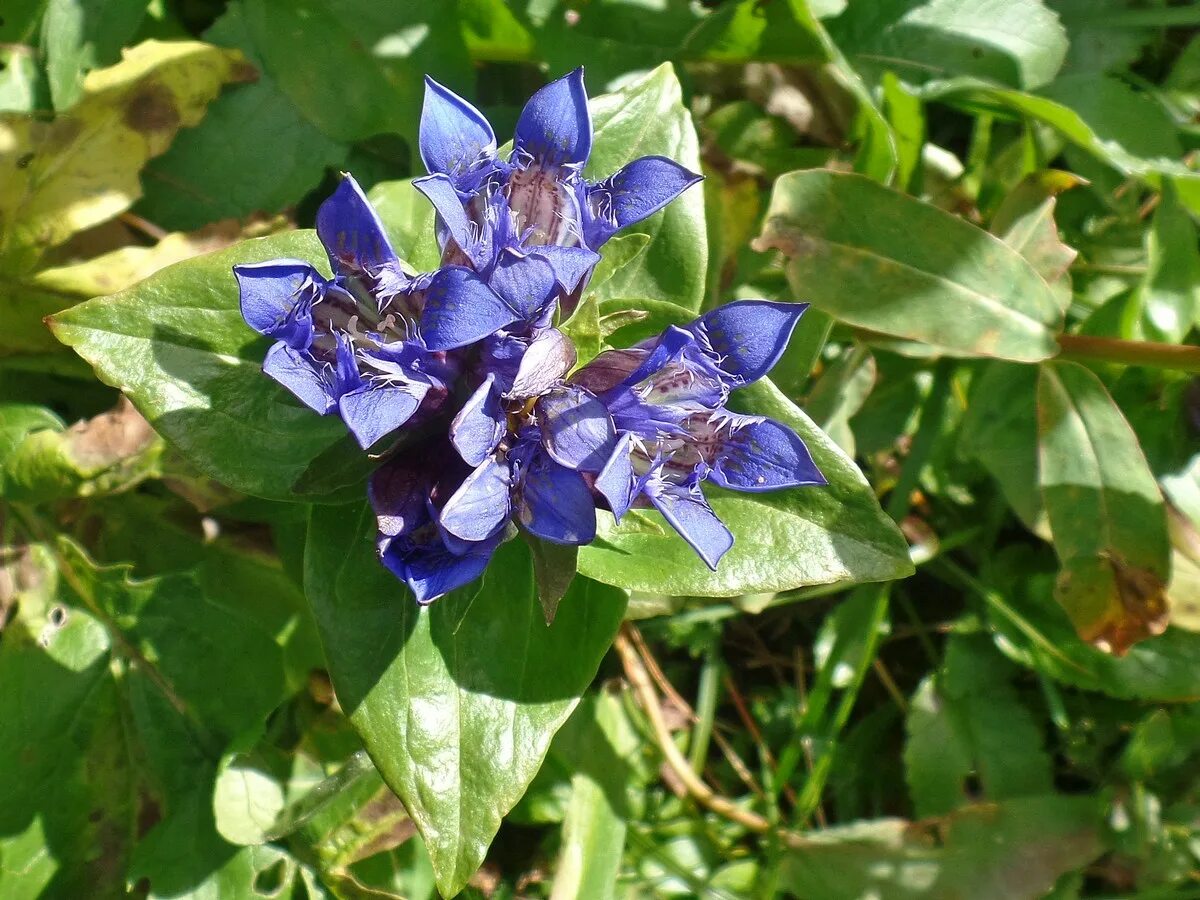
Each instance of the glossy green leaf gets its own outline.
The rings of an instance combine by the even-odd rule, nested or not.
[[[589,103],[594,129],[593,149],[584,174],[594,180],[608,177],[634,159],[647,155],[665,155],[697,174],[701,170],[698,141],[690,113],[683,104],[681,87],[672,67],[664,64],[618,91],[593,98]],[[639,232],[650,236],[651,244],[632,264],[613,274],[608,283],[609,295],[668,300],[696,310],[702,302],[708,254],[702,188],[695,184],[663,211],[622,232],[622,236]]]
[[[522,795],[544,758],[552,736],[565,720],[592,679],[626,608],[624,594],[579,577],[563,599],[553,624],[547,627],[536,597],[529,551],[521,540],[510,541],[499,550],[482,579],[423,608],[378,561],[374,548],[375,522],[365,505],[348,517],[346,511],[316,508],[310,525],[305,585],[317,618],[338,699],[390,787],[400,796],[426,844],[442,894],[455,895],[479,866],[503,816]]]
[[[944,818],[918,823],[895,819],[868,821],[807,833],[804,844],[788,855],[784,865],[784,882],[798,896],[839,900],[875,896],[899,899],[972,897],[976,900],[1007,900],[1044,897],[1053,887],[1058,877],[1095,859],[1102,852],[1101,810],[1095,799],[1046,795],[966,807]]]
[[[1014,667],[1003,659],[986,635],[952,636],[947,644],[944,672],[925,678],[914,695],[906,720],[907,743],[905,749],[906,776],[919,818],[947,814],[974,799],[1000,801],[1015,797],[1050,793],[1053,787],[1051,761],[1043,746],[1039,723],[1018,696],[1010,682]],[[977,777],[980,789],[973,789],[971,778]]]
[[[1163,592],[1169,578],[1170,550],[1163,499],[1132,429],[1096,375],[1074,362],[1043,365],[1038,385],[1039,482],[1057,554],[1063,564],[1055,592],[1084,640],[1120,654],[1138,640],[1162,632],[1167,618]]]
[[[259,370],[267,344],[245,325],[239,311],[237,286],[230,267],[284,256],[324,262],[324,253],[313,232],[301,231],[256,240],[177,264],[116,295],[93,300],[54,316],[52,327],[57,337],[94,366],[101,380],[121,388],[148,421],[199,470],[242,492],[277,499],[300,499],[292,488],[314,461],[346,433],[338,419],[318,417]]]
[[[1068,47],[1067,35],[1055,15],[1038,0],[881,0],[869,4],[853,3],[830,26],[834,39],[840,44],[856,67],[874,73],[890,68],[911,84],[966,74],[1018,88],[1037,88],[1051,81],[1061,66]]]
[[[714,574],[656,512],[632,509],[620,526],[614,526],[610,513],[599,513],[599,537],[579,552],[580,572],[595,580],[650,593],[712,597],[788,590],[806,585],[840,582],[877,581],[903,577],[912,571],[906,543],[893,523],[884,513],[855,464],[771,384],[765,380],[735,393],[734,402],[741,411],[769,416],[793,428],[803,438],[830,484],[826,487],[805,487],[758,494],[726,492],[705,484],[704,493],[736,539]]]
[[[794,289],[820,309],[851,325],[928,344],[935,350],[959,356],[989,356],[1025,361],[1041,360],[1058,352],[1054,337],[1063,319],[1057,299],[1029,263],[1003,242],[963,220],[933,206],[882,187],[862,177],[826,171],[807,171],[786,175],[776,182],[759,247],[780,249],[787,260],[787,272]]]

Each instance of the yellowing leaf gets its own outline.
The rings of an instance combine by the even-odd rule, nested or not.
[[[139,172],[147,160],[164,152],[180,128],[195,125],[225,83],[254,79],[256,71],[237,53],[202,43],[147,41],[127,51],[121,63],[91,73],[84,81],[82,98],[69,112],[48,121],[14,113],[0,115],[0,272],[27,271],[46,248],[60,244],[74,233],[108,220],[128,208],[141,194]]]

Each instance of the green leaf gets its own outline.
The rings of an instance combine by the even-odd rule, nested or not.
[[[1049,534],[1045,526],[1041,495],[1037,482],[1037,370],[1032,367],[998,361],[989,363],[976,375],[959,435],[959,451],[963,456],[978,460],[998,482],[1005,499],[1026,526],[1035,532]]]
[[[1144,637],[1161,633],[1166,623],[1165,586],[1169,578],[1170,550],[1164,505],[1160,491],[1134,433],[1098,378],[1086,368],[1072,362],[1043,365],[1038,383],[1039,481],[1056,551],[1063,565],[1055,591],[1082,639],[1119,654]]]
[[[568,591],[574,579],[577,568],[578,547],[573,545],[562,545],[549,542],[530,534],[524,534],[525,539],[529,547],[533,564],[536,594],[548,626],[553,622],[559,604]]]
[[[583,5],[561,0],[543,0],[529,5],[529,17],[537,27],[535,32],[536,54],[556,76],[586,62],[589,80],[596,86],[608,86],[632,74],[644,72],[678,56],[680,47],[700,19],[696,5],[685,0],[652,0],[632,4],[621,0],[596,0]]]
[[[1028,175],[1006,196],[994,216],[989,230],[1025,258],[1055,292],[1061,309],[1065,311],[1070,304],[1072,293],[1068,270],[1078,253],[1062,241],[1054,217],[1057,195],[1082,183],[1078,177],[1066,172],[1047,170]]]
[[[1146,339],[1180,343],[1198,320],[1200,313],[1200,253],[1196,226],[1179,201],[1177,190],[1168,180],[1163,186],[1162,194],[1147,235],[1147,271],[1136,292],[1136,302],[1140,312],[1139,330]]]
[[[241,846],[263,844],[285,805],[285,797],[282,785],[268,773],[252,765],[235,762],[222,770],[216,779],[213,802],[216,827],[221,836],[230,842]]]
[[[103,0],[99,3],[82,0],[49,0],[43,20],[41,45],[45,54],[47,75],[55,109],[69,108],[80,96],[84,76],[92,69],[114,63],[119,59],[121,48],[132,40],[146,14],[146,0]]]
[[[300,499],[292,487],[314,462],[346,432],[336,418],[320,418],[259,370],[266,345],[241,319],[232,265],[288,257],[324,262],[324,253],[312,231],[300,231],[250,241],[169,267],[135,286],[110,297],[95,299],[54,316],[51,326],[56,336],[94,366],[100,379],[121,389],[153,426],[200,471],[244,493],[276,499]]]
[[[510,541],[498,550],[483,579],[421,608],[378,560],[374,549],[375,521],[365,505],[348,518],[345,511],[315,508],[310,525],[306,564],[306,592],[314,608],[337,696],[388,785],[399,795],[426,843],[442,894],[452,897],[478,868],[504,814],[517,802],[539,767],[555,731],[561,726],[594,676],[624,613],[625,595],[579,577],[561,603],[553,625],[547,627],[536,599],[530,555],[523,541]]]
[[[170,264],[187,259],[213,248],[227,245],[227,235],[218,232],[206,234],[169,234],[152,246],[126,246],[77,263],[54,267],[20,275],[0,276],[0,316],[4,317],[7,326],[0,335],[0,355],[25,356],[42,353],[61,353],[63,348],[46,326],[44,318],[83,301],[124,289]]]
[[[584,175],[593,181],[608,177],[632,160],[647,155],[664,155],[696,173],[701,169],[698,142],[690,114],[682,101],[682,89],[671,65],[664,64],[614,93],[594,97],[589,103],[594,132],[592,152]],[[623,236],[638,233],[650,235],[651,245],[630,265],[615,273],[607,284],[608,295],[666,300],[697,310],[703,300],[708,253],[702,188],[693,186],[661,212],[622,232]]]
[[[606,242],[601,249],[601,259],[592,272],[585,289],[585,294],[596,297],[599,302],[624,296],[620,291],[618,286],[624,284],[623,280],[613,281],[614,277],[641,257],[651,245],[651,238],[647,234],[634,232],[620,234]]]
[[[237,86],[216,99],[198,127],[183,131],[164,155],[147,165],[144,181],[144,194],[137,211],[158,226],[173,230],[189,230],[224,218],[243,217],[255,212],[274,213],[296,204],[306,193],[319,185],[327,169],[344,167],[348,148],[328,138],[303,116],[269,73],[263,70],[252,84]],[[261,70],[264,66],[249,35],[243,6],[232,4],[204,37],[212,43],[238,49]]]
[[[854,458],[856,446],[850,420],[862,407],[875,385],[877,376],[876,361],[864,345],[849,347],[823,373],[804,403],[805,411],[819,428],[842,448],[848,457]]]
[[[1093,861],[1102,851],[1100,805],[1095,799],[1047,795],[967,807],[943,819],[917,823],[896,819],[868,821],[806,833],[804,842],[784,860],[784,883],[797,896],[837,900],[876,896],[897,900],[968,897],[974,900],[1006,900],[1041,897],[1051,890],[1059,876]]]
[[[97,568],[70,542],[62,538],[53,549],[41,544],[42,558],[50,564],[48,590],[26,592],[0,643],[0,675],[6,687],[0,699],[0,757],[10,762],[0,769],[0,788],[6,800],[0,816],[0,892],[6,896],[45,893],[58,896],[122,896],[135,851],[155,844],[164,833],[182,828],[189,836],[186,852],[170,857],[190,875],[183,887],[196,888],[234,852],[195,811],[207,807],[217,756],[236,737],[259,728],[282,696],[279,651],[272,640],[232,609],[216,609],[188,577],[178,576],[139,582],[128,581],[128,568]],[[226,881],[227,890],[249,891],[255,872]],[[171,895],[167,885],[152,877],[151,896]],[[220,671],[224,680],[221,691],[212,691],[212,673]]]
[[[245,0],[245,23],[267,72],[307,119],[336,141],[354,141],[389,132],[399,133],[415,148],[425,73],[461,91],[470,81],[469,63],[452,4],[427,4],[411,0]]]
[[[580,728],[567,743],[575,770],[571,777],[571,792],[563,824],[563,837],[550,900],[570,900],[583,897],[608,900],[614,896],[630,812],[626,801],[634,776],[636,760],[644,745],[628,716],[620,693],[602,689],[597,695],[588,697],[573,716],[572,724],[583,715],[587,727]]]
[[[15,501],[33,503],[76,497],[89,497],[128,490],[147,478],[157,476],[163,448],[162,441],[126,400],[122,400],[114,409],[64,430],[43,429],[28,435],[11,450],[3,464],[7,479],[3,495]]]
[[[1181,148],[1174,125],[1161,105],[1115,78],[1080,75],[1061,79],[1041,95],[1003,89],[970,79],[960,79],[925,89],[922,95],[929,99],[940,99],[974,108],[992,109],[1045,123],[1068,141],[1122,173],[1142,179],[1153,186],[1161,185],[1163,176],[1174,178],[1182,203],[1194,212],[1200,211],[1200,176],[1179,161]]]
[[[805,0],[786,0],[764,6],[753,0],[740,0],[736,2],[722,4],[689,35],[682,51],[686,57],[730,64],[757,62],[818,65],[828,61],[823,43],[811,26],[815,23]]]
[[[238,53],[195,42],[145,42],[126,52],[122,62],[87,75],[80,101],[67,113],[49,121],[13,114],[0,114],[0,274],[22,273],[30,268],[44,249],[61,243],[73,234],[110,219],[127,209],[141,194],[138,174],[147,160],[164,152],[180,127],[195,125],[225,83],[254,75]]]
[[[845,323],[889,335],[923,342],[940,351],[958,356],[989,356],[1025,361],[1041,360],[1058,352],[1054,336],[1063,318],[1057,299],[1031,265],[1003,242],[958,217],[854,175],[820,170],[788,174],[776,182],[758,249],[779,248],[787,259],[788,278],[797,294]]]
[[[3,403],[0,406],[0,496],[5,496],[5,479],[8,462],[16,448],[32,433],[44,430],[61,431],[64,426],[60,418],[44,407],[31,404]]]
[[[996,646],[1011,659],[1066,684],[1124,699],[1136,698],[1159,702],[1191,702],[1200,692],[1200,635],[1171,626],[1161,635],[1133,645],[1124,656],[1117,657],[1081,641],[1065,611],[1054,599],[1054,574],[1042,575],[1030,560],[1018,556],[1013,573],[988,591],[988,619],[996,634]]]
[[[600,512],[598,540],[580,550],[580,572],[596,580],[648,593],[709,597],[782,591],[813,584],[885,580],[904,577],[912,571],[906,543],[893,522],[881,510],[875,496],[852,461],[766,379],[733,395],[739,410],[776,419],[794,429],[803,438],[829,485],[752,494],[723,491],[707,485],[703,488],[717,514],[732,531],[736,542],[713,573],[657,513],[632,509],[620,526],[614,526],[611,515]]]
[[[441,251],[437,244],[435,223],[436,219],[432,204],[412,186],[412,179],[379,183],[367,194],[383,223],[396,252],[418,272],[433,271],[441,265]]]
[[[1061,67],[1068,48],[1067,36],[1056,15],[1037,0],[1006,0],[1000,4],[991,0],[883,0],[867,4],[850,4],[846,13],[830,24],[832,35],[858,69],[877,75],[888,68],[913,85],[954,76],[969,75],[1018,88],[1034,89],[1050,82]]]
[[[917,816],[922,818],[949,813],[978,796],[968,779],[977,773],[985,800],[1000,801],[1015,797],[1048,793],[1053,789],[1051,759],[1042,746],[1041,727],[1010,684],[1013,666],[1005,662],[986,635],[953,635],[947,643],[944,674],[923,680],[911,702],[906,721],[907,742],[904,753],[906,774]]]

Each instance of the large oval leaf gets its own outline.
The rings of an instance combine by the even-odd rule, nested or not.
[[[623,616],[626,599],[622,592],[579,577],[562,601],[553,624],[547,627],[536,597],[529,550],[517,539],[501,547],[482,580],[422,608],[378,562],[374,549],[375,521],[365,505],[355,516],[327,507],[314,507],[306,555],[305,586],[316,616],[337,696],[383,777],[403,802],[425,841],[443,896],[455,896],[481,863],[502,818],[520,798],[541,765],[551,739],[590,684]]]
[[[815,170],[786,174],[776,182],[759,248],[781,250],[787,259],[787,274],[799,297],[848,324],[884,334],[923,342],[949,355],[994,357],[1023,361],[1039,361],[1059,352],[1054,335],[1061,329],[1062,311],[1051,289],[1026,260],[999,239],[953,215],[856,175]]]
[[[299,231],[251,241],[174,265],[113,296],[94,299],[54,316],[50,324],[57,337],[94,366],[99,379],[122,390],[151,424],[200,470],[239,491],[269,498],[299,500],[293,487],[316,459],[346,433],[337,417],[318,417],[260,371],[267,344],[242,321],[232,265],[285,257],[319,261],[326,256],[312,231]]]
[[[1135,642],[1160,633],[1166,628],[1167,612],[1164,593],[1170,570],[1170,545],[1165,508],[1159,488],[1135,434],[1096,374],[1074,362],[1043,365],[1037,391],[1038,417],[1039,481],[1055,547],[1063,566],[1054,591],[1083,639],[1120,655]]]
[[[691,116],[682,102],[682,89],[671,65],[666,63],[617,92],[593,98],[589,104],[594,126],[593,150],[585,174],[591,180],[606,178],[634,159],[648,155],[665,155],[694,172],[700,172],[699,146]],[[607,286],[608,296],[636,297],[670,301],[698,310],[703,297],[708,253],[703,197],[700,186],[694,186],[656,215],[623,231],[623,235],[640,232],[651,236],[651,244],[631,264],[614,273]]]
[[[655,511],[634,510],[616,527],[608,513],[599,514],[600,534],[595,543],[580,549],[580,571],[591,578],[630,589],[670,595],[723,596],[789,590],[800,586],[845,581],[880,581],[903,577],[913,572],[905,541],[892,520],[885,515],[856,465],[772,384],[764,380],[733,395],[742,410],[771,417],[790,426],[803,438],[830,484],[758,494],[736,493],[705,485],[704,493],[736,539],[714,574]]]

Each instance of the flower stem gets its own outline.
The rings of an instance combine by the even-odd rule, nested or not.
[[[1058,358],[1082,362],[1105,362],[1165,369],[1171,369],[1200,374],[1200,347],[1144,341],[1136,341],[1077,335],[1063,334],[1057,337],[1061,350]]]

